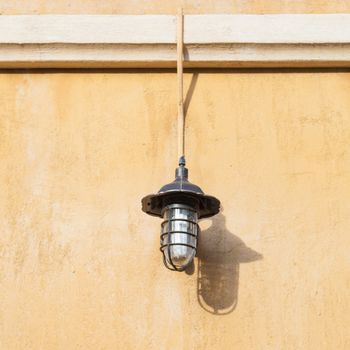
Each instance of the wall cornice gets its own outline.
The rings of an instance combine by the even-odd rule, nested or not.
[[[17,16],[0,16],[0,68],[152,68],[176,67],[176,16],[164,15],[19,15]],[[184,21],[185,67],[323,67],[350,67],[350,14],[290,15],[281,14],[277,15],[186,15]]]

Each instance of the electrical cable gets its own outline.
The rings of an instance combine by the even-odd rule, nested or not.
[[[177,85],[178,111],[177,121],[178,141],[178,153],[179,165],[185,165],[185,121],[183,99],[183,31],[184,24],[183,15],[183,9],[179,7],[177,17]]]

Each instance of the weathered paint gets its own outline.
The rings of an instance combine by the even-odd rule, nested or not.
[[[203,221],[200,247],[193,274],[173,273],[164,268],[158,248],[160,220],[141,213],[140,199],[173,178],[176,153],[176,74],[169,72],[26,72],[14,74],[1,73],[0,81],[0,349],[277,349],[348,349],[350,345],[350,261],[349,257],[350,191],[350,72],[234,71],[206,72],[185,75],[187,118],[187,156],[191,179],[222,201],[224,212],[211,220]]]
[[[184,1],[178,0],[167,1],[155,0],[105,0],[101,1],[95,0],[62,0],[58,1],[38,0],[0,0],[0,10],[1,14],[48,14],[52,13],[61,14],[135,14],[176,14],[178,6],[182,6],[186,13],[256,13],[260,14],[271,13],[335,13],[350,12],[350,4],[348,1],[332,0],[281,0],[276,1],[268,0],[188,0]]]

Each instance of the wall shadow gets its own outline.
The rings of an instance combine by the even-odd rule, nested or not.
[[[187,91],[186,96],[184,102],[184,112],[185,118],[186,118],[189,106],[195,89],[198,79],[198,73],[193,73],[189,87]]]
[[[246,246],[243,241],[228,230],[225,223],[225,216],[221,213],[211,218],[212,224],[208,229],[201,232],[197,252],[198,261],[197,282],[197,293],[198,301],[202,308],[211,313],[217,315],[225,315],[231,313],[236,307],[238,300],[239,276],[239,264],[253,262],[264,258],[261,254]]]

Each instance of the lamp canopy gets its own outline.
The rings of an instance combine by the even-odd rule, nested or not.
[[[220,208],[220,201],[216,198],[212,196],[204,194],[204,193],[200,187],[188,181],[188,170],[185,166],[185,162],[183,157],[180,158],[179,166],[176,170],[175,175],[175,180],[172,182],[162,186],[158,193],[145,196],[142,200],[142,210],[146,213],[154,216],[163,217],[163,211],[166,206],[176,203],[181,204],[188,205],[194,208],[198,213],[198,219],[211,217],[219,212]]]

